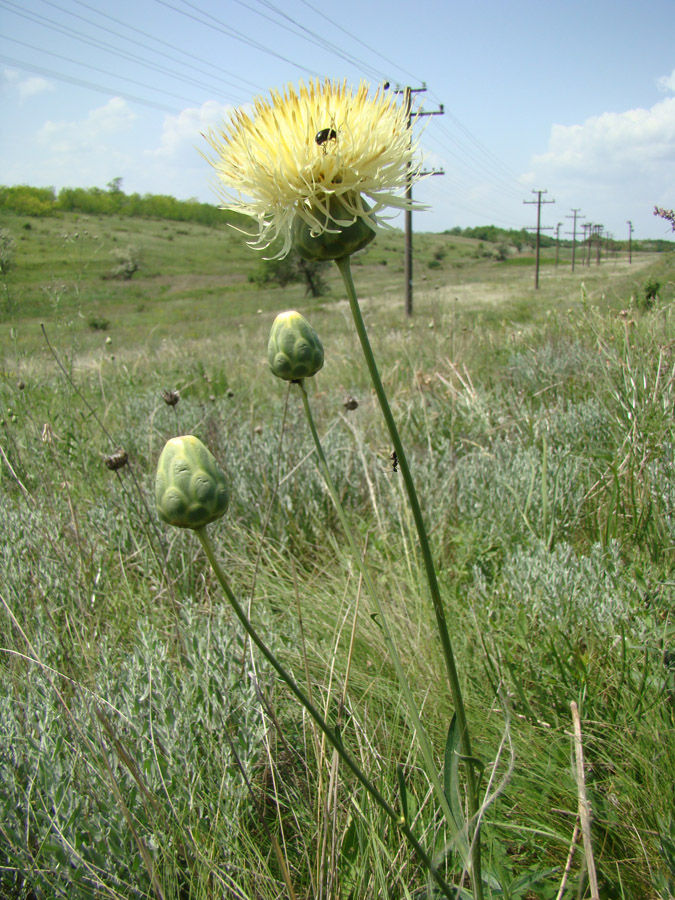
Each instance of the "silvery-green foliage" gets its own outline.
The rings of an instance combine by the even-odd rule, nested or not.
[[[606,449],[612,442],[611,426],[612,422],[606,406],[594,396],[575,402],[549,408],[546,415],[545,424],[552,445],[588,455],[594,451]]]
[[[474,589],[483,610],[495,628],[508,621],[515,622],[521,616],[525,616],[529,628],[546,631],[559,630],[571,638],[585,629],[610,637],[625,627],[638,631],[641,625],[635,617],[635,595],[631,590],[617,541],[604,548],[596,543],[586,555],[575,551],[569,544],[561,543],[549,551],[542,541],[527,546],[516,546],[503,558],[498,583],[488,584],[484,573],[478,567],[474,571]]]
[[[661,448],[661,452],[658,458],[652,460],[647,468],[646,475],[648,476],[651,498],[655,506],[661,513],[663,520],[671,541],[675,538],[675,446],[669,441],[665,441]]]
[[[564,537],[571,526],[584,497],[583,461],[554,447],[547,449],[547,470],[545,482],[546,506],[544,500],[543,448],[536,446],[524,446],[513,439],[496,439],[488,449],[476,448],[457,460],[454,471],[455,483],[455,500],[459,516],[471,521],[485,534],[507,536],[511,540],[525,537],[547,539],[553,526],[558,537]]]
[[[515,390],[537,393],[547,386],[556,386],[562,387],[569,382],[588,381],[596,377],[601,367],[601,358],[597,352],[578,341],[565,340],[557,343],[549,342],[513,354],[506,366],[506,372]]]
[[[227,865],[237,855],[237,821],[246,791],[224,734],[227,729],[247,772],[255,765],[260,750],[261,730],[254,687],[242,671],[242,645],[225,611],[206,612],[184,607],[176,638],[182,651],[168,650],[168,638],[145,622],[140,622],[134,650],[123,655],[104,641],[100,649],[101,665],[94,685],[89,690],[35,664],[15,660],[2,671],[0,697],[0,831],[3,847],[0,851],[5,891],[29,886],[38,898],[120,896],[126,898],[155,896],[139,844],[143,844],[157,870],[190,873],[203,853],[215,865]],[[44,642],[37,631],[33,647],[41,657]]]

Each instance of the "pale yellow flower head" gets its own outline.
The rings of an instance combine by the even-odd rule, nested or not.
[[[340,230],[360,219],[374,230],[382,220],[381,213],[385,208],[408,209],[411,203],[403,197],[409,165],[413,180],[419,176],[419,166],[412,163],[416,145],[412,143],[405,110],[397,105],[394,97],[380,89],[370,97],[368,85],[362,82],[355,92],[343,83],[316,80],[296,88],[289,84],[283,93],[272,92],[270,99],[256,98],[252,114],[237,109],[225,127],[206,136],[216,156],[209,160],[218,174],[223,205],[257,219],[258,234],[252,246],[263,250],[279,237],[284,241],[278,256],[286,255],[291,246],[291,233],[294,217],[299,216],[311,229],[313,235]],[[332,218],[328,204],[333,197],[340,202],[332,206],[340,210],[340,219]]]

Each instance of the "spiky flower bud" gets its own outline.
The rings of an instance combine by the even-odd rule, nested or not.
[[[308,222],[306,217],[296,214],[292,227],[292,242],[299,255],[309,261],[325,261],[338,259],[348,256],[365,247],[375,238],[376,233],[364,218],[355,217],[336,196],[325,197],[325,208],[313,208],[312,213],[312,223]],[[361,205],[366,212],[370,207],[359,197]]]
[[[306,319],[297,311],[291,310],[278,314],[272,326],[268,346],[268,360],[271,371],[279,378],[289,381],[297,381],[315,374],[322,368],[324,361],[324,352],[322,344],[317,334]]]
[[[225,513],[229,503],[229,491],[225,476],[213,456],[199,439],[191,435],[171,438],[166,444],[158,461],[155,486],[156,504],[159,515],[166,523],[179,527],[196,529],[200,528],[217,519]]]

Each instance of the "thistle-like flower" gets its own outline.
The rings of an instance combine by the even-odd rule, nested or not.
[[[256,249],[265,249],[279,237],[283,244],[277,256],[286,256],[302,225],[313,238],[329,234],[340,234],[355,225],[361,226],[360,247],[369,242],[382,219],[381,212],[388,207],[408,209],[412,203],[402,195],[409,178],[419,178],[419,166],[412,164],[416,146],[412,141],[406,110],[381,88],[371,97],[367,83],[361,83],[355,92],[342,83],[315,80],[296,89],[289,84],[284,93],[272,92],[270,100],[256,98],[252,115],[237,109],[226,126],[206,136],[216,156],[209,160],[218,174],[224,206],[257,219],[258,237],[250,244]],[[347,251],[332,250],[343,256],[359,249],[352,230]]]

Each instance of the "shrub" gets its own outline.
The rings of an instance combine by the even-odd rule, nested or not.
[[[642,311],[646,311],[652,308],[661,288],[661,283],[653,277],[649,277],[643,286],[643,290],[642,294],[638,295],[637,303],[638,308]]]
[[[135,272],[138,271],[141,265],[141,250],[137,247],[130,245],[129,246],[111,251],[111,254],[116,263],[111,270],[111,276],[114,278],[131,279]]]
[[[0,228],[0,274],[5,275],[12,267],[14,251],[16,246],[15,242],[8,229]]]
[[[104,331],[108,329],[109,325],[109,321],[107,318],[93,314],[88,317],[87,323],[90,329],[95,330],[99,330]]]

